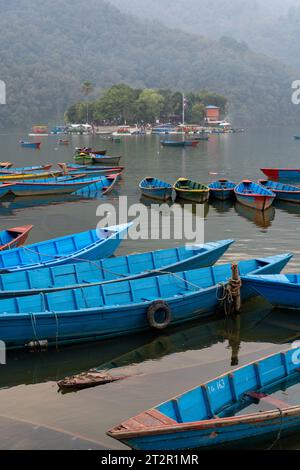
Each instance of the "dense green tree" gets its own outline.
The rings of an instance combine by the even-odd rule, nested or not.
[[[81,86],[80,90],[82,94],[86,97],[94,91],[94,88],[93,84],[89,81],[84,81]],[[86,105],[86,123],[90,122],[89,121],[89,102],[87,102]]]
[[[163,110],[165,98],[161,94],[156,91],[152,89],[144,89],[140,94],[138,99],[136,103],[137,112],[137,116],[139,121],[144,121],[150,123],[152,123],[160,119],[162,110]]]
[[[205,107],[203,103],[197,103],[193,105],[191,111],[191,122],[197,124],[202,122],[205,116]]]
[[[95,118],[99,120],[104,118],[109,120],[118,122],[120,124],[125,124],[132,121],[135,116],[135,104],[136,94],[134,90],[127,85],[123,84],[119,84],[121,85],[116,85],[105,91],[102,97],[96,105]]]
[[[182,105],[183,97],[182,93],[165,89],[161,90],[147,89],[135,89],[123,84],[119,84],[107,89],[97,100],[90,103],[91,115],[92,120],[95,124],[101,121],[109,121],[118,124],[154,123],[158,120],[167,121],[170,119],[180,121],[182,114]],[[227,101],[225,97],[215,93],[211,94],[206,91],[196,93],[190,93],[188,96],[186,111],[186,122],[198,122],[203,121],[205,105],[210,104],[220,105],[222,111],[224,111],[226,106]],[[70,107],[66,113],[66,120],[69,122],[83,123],[85,118],[85,106],[83,102],[78,102]],[[208,102],[211,95],[212,102]]]

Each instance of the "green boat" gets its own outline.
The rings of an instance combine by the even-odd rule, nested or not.
[[[209,189],[206,185],[184,178],[179,178],[176,182],[173,187],[176,192],[176,196],[179,198],[195,202],[203,203],[209,200]]]
[[[74,160],[79,163],[83,164],[88,163],[93,163],[93,159],[91,155],[86,153],[76,153],[74,156]]]

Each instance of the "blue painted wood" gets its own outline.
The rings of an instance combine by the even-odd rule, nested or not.
[[[154,300],[163,299],[168,303],[172,314],[171,324],[177,324],[211,315],[219,305],[220,284],[225,282],[231,277],[231,263],[212,267],[192,270],[174,274],[168,274],[112,283],[108,284],[23,297],[16,297],[0,300],[0,322],[1,338],[9,348],[24,347],[25,344],[34,339],[47,340],[49,344],[64,343],[108,338],[150,329],[147,317],[147,310]],[[286,254],[265,258],[255,259],[239,262],[240,274],[276,273],[281,271],[292,255]],[[242,288],[242,295],[246,297],[251,296],[254,292],[246,288]],[[213,282],[212,271],[215,279]]]
[[[45,164],[47,165],[28,166],[22,167],[18,167],[7,169],[0,169],[0,174],[8,175],[13,174],[19,173],[22,174],[27,173],[38,172],[49,171],[53,165],[49,164]]]
[[[276,398],[285,392],[284,399],[289,388],[299,384],[300,380],[299,365],[300,348],[274,354],[224,374],[155,407],[146,411],[108,431],[108,435],[137,450],[177,450],[207,448],[219,448],[225,445],[236,445],[240,440],[245,445],[251,443],[251,439],[277,438],[279,431],[281,436],[296,431],[300,429],[300,403],[290,403]],[[261,412],[263,405],[268,409]]]
[[[163,146],[170,147],[181,147],[192,146],[196,146],[200,143],[199,142],[198,140],[185,140],[181,141],[177,140],[161,140],[160,142]]]
[[[0,252],[0,274],[7,272],[16,272],[31,269],[37,269],[43,267],[49,267],[90,260],[105,258],[111,256],[118,247],[121,241],[122,237],[127,231],[131,224],[131,223],[97,230],[92,230],[45,241],[10,250],[5,252]]]
[[[150,177],[146,177],[140,182],[139,187],[141,191],[144,196],[165,201],[166,200],[172,198],[173,189],[173,185],[158,179]]]
[[[1,184],[0,182],[0,198],[4,197],[10,193],[11,188],[13,185],[9,183],[3,183]]]
[[[300,274],[281,274],[283,275],[253,276],[245,277],[243,280],[247,286],[251,286],[257,293],[265,298],[275,307],[294,309],[299,310],[300,308]]]
[[[35,149],[40,147],[41,143],[39,142],[30,142],[20,141],[21,146],[25,148],[35,148]]]
[[[264,186],[266,188],[272,191],[276,195],[276,199],[287,201],[289,202],[300,203],[300,189],[299,187],[288,184],[266,180],[260,180],[260,184]]]
[[[83,188],[95,183],[95,180],[83,179],[76,178],[72,179],[64,177],[60,178],[50,178],[44,179],[30,180],[18,181],[11,184],[8,191],[16,196],[32,196],[52,194],[69,194],[74,193],[78,191]],[[0,184],[0,190],[3,189],[5,193],[6,186],[5,183]]]
[[[103,284],[118,281],[146,277],[166,272],[175,272],[200,268],[213,265],[225,252],[233,242],[233,240],[223,240],[190,247],[181,247],[111,258],[98,261],[78,263],[27,271],[15,272],[11,274],[0,274],[0,298],[37,294],[41,292],[50,292],[88,286],[92,284]]]
[[[211,183],[207,186],[210,188],[210,196],[216,199],[221,200],[226,200],[232,197],[234,197],[234,189],[236,185],[236,183],[234,183],[225,179],[221,179],[219,180]]]
[[[261,185],[248,180],[245,180],[240,183],[234,188],[234,192],[237,199],[240,203],[258,210],[264,210],[271,206],[275,197],[275,194]]]

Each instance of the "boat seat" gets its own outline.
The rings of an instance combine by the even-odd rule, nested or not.
[[[274,397],[261,392],[250,391],[246,393],[246,397],[247,396],[253,399],[258,404],[261,402],[270,405],[274,408],[284,409],[289,407],[290,406],[288,403],[278,399]]]

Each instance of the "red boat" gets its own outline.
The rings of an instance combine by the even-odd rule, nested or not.
[[[23,245],[28,237],[29,233],[33,227],[33,225],[26,225],[22,226],[16,227],[9,229],[0,232],[0,251],[6,250],[17,247]]]
[[[299,182],[300,180],[300,169],[294,168],[261,168],[261,170],[269,179],[277,181],[290,181]]]

